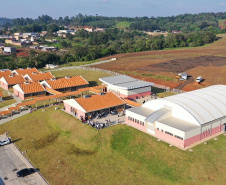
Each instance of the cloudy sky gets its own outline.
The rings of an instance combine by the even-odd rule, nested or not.
[[[226,12],[226,0],[0,0],[0,17],[14,18],[19,17],[30,17],[35,18],[41,15],[46,14],[51,16],[55,18],[68,16],[70,17],[78,14],[79,13],[90,15],[116,16],[127,16],[131,17],[142,16],[149,16],[147,17],[156,16],[169,16],[181,14],[188,13],[215,12]]]

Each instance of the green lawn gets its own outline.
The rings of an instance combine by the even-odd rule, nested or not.
[[[125,125],[118,125],[98,131],[89,126],[84,125],[73,117],[59,110],[54,110],[54,107],[50,107],[44,112],[39,110],[2,125],[0,125],[0,135],[8,131],[13,140],[19,140],[14,143],[23,151],[27,151],[26,155],[35,166],[44,176],[50,184],[58,185],[65,184],[223,184],[226,180],[225,172],[226,168],[224,161],[226,161],[226,136],[223,135],[219,136],[217,141],[213,140],[208,141],[207,145],[201,144],[193,148],[194,152],[183,151],[174,147],[169,147],[167,143],[157,141],[157,139],[144,133]]]
[[[123,28],[123,29],[130,26],[131,22],[123,21],[122,22],[118,22],[115,26],[117,28]]]
[[[13,98],[9,97],[7,91],[0,87],[0,91],[3,93],[3,102],[0,102],[0,108],[7,106],[16,102],[16,100],[12,99]]]
[[[16,101],[15,99],[10,99],[12,98],[6,99],[4,97],[2,102],[0,102],[0,108],[2,108],[6,106],[10,105],[17,102]]]
[[[167,97],[170,96],[175,95],[177,94],[169,91],[167,92],[165,92],[157,93],[157,96],[161,98]]]
[[[100,83],[99,78],[108,76],[112,76],[109,74],[107,74],[103,72],[94,71],[90,71],[74,69],[69,69],[71,70],[65,70],[53,71],[52,73],[55,77],[60,78],[58,77],[72,76],[76,76],[80,75],[86,79],[90,84],[90,86],[101,85],[101,81]]]

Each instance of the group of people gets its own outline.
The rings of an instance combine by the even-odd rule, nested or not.
[[[88,120],[88,124],[92,126],[94,128],[99,129],[97,130],[103,129],[106,125],[101,123],[95,122],[91,120]]]
[[[88,119],[88,116],[85,116],[85,119],[82,115],[81,118],[82,123],[87,123],[87,124],[92,126],[94,128],[99,129],[97,130],[102,129],[107,125],[105,124],[99,123],[94,121],[90,119]]]

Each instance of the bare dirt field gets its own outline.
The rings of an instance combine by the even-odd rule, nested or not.
[[[220,39],[215,42],[202,47],[165,50],[151,51],[135,53],[119,54],[109,57],[103,59],[107,59],[115,57],[118,60],[107,63],[96,65],[94,67],[115,71],[129,75],[144,80],[150,81],[159,84],[167,86],[171,88],[175,88],[180,87],[187,91],[196,89],[211,85],[218,84],[226,84],[226,34],[217,35]],[[174,77],[180,72],[184,72],[186,71],[191,77],[188,83],[179,81]],[[201,84],[196,84],[195,80],[198,76],[202,76],[204,80]]]

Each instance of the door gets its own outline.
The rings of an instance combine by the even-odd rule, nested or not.
[[[226,123],[224,123],[223,126],[223,131],[226,132]]]

